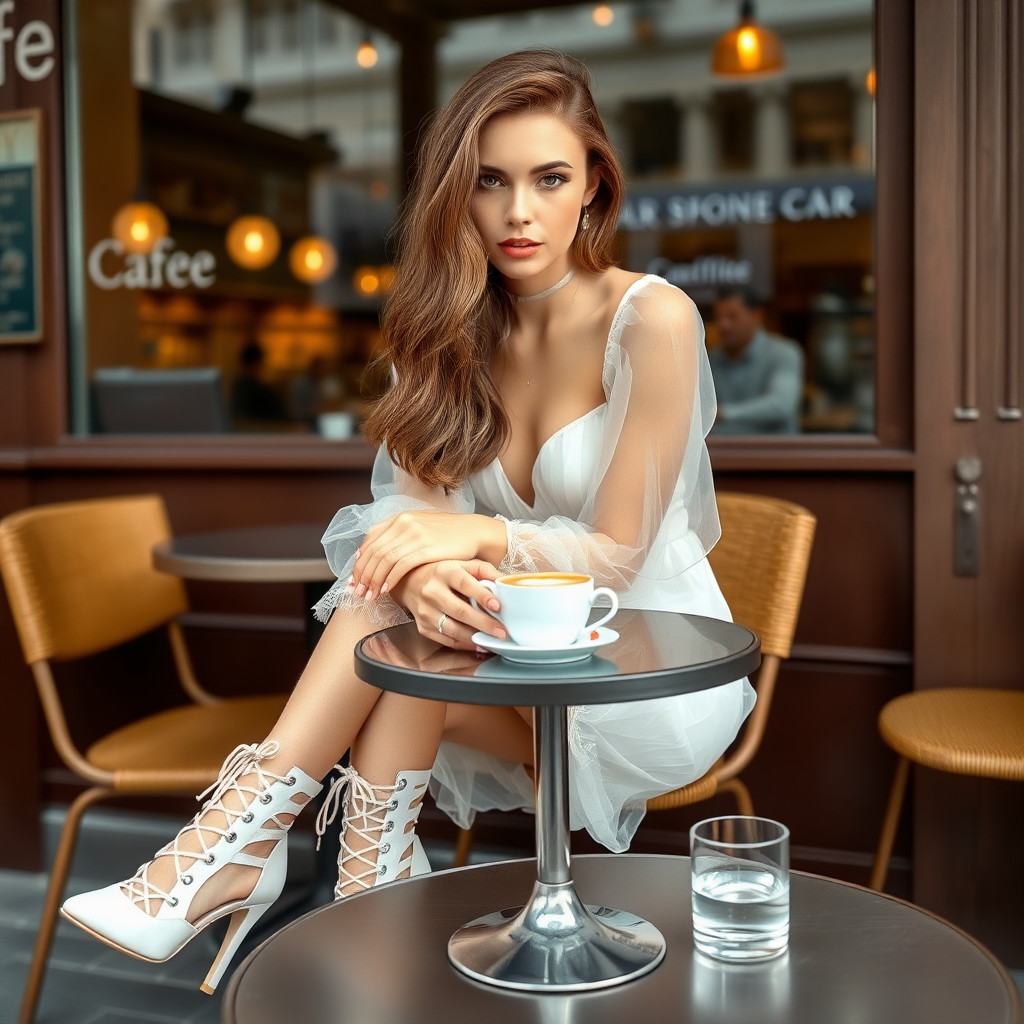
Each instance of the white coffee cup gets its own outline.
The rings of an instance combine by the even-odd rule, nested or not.
[[[618,596],[607,587],[595,588],[593,578],[583,574],[549,572],[545,573],[522,573],[500,577],[497,581],[481,580],[481,585],[495,594],[501,605],[500,613],[485,610],[504,626],[515,643],[524,647],[554,648],[567,646],[576,642],[585,628],[589,632],[607,623],[618,612]],[[589,625],[587,621],[595,601],[601,597],[607,598],[612,606],[603,618]],[[474,599],[473,606],[480,608]]]

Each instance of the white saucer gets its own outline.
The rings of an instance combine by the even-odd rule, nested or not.
[[[619,635],[615,630],[601,626],[597,631],[598,635],[597,639],[586,638],[569,645],[554,648],[528,647],[521,646],[510,640],[501,640],[482,632],[475,632],[470,641],[484,649],[499,655],[506,660],[521,664],[564,664],[581,661],[591,656],[594,651],[619,639]]]

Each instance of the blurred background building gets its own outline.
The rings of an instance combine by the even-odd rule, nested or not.
[[[82,333],[73,341],[79,353],[74,420],[79,432],[124,429],[101,412],[111,401],[96,394],[96,371],[115,366],[160,370],[215,367],[219,372],[228,428],[267,431],[312,430],[323,414],[361,415],[364,401],[381,383],[365,371],[377,343],[377,308],[389,282],[387,235],[403,191],[398,44],[333,5],[315,0],[134,0],[100,38],[85,0],[79,4],[78,105],[82,150],[80,171]],[[711,346],[717,342],[711,302],[720,286],[747,286],[765,303],[765,327],[797,341],[806,352],[798,421],[803,431],[872,432],[874,424],[873,134],[874,130],[873,12],[871,0],[773,0],[756,13],[781,39],[786,63],[777,73],[724,78],[711,70],[716,39],[737,22],[733,0],[642,0],[636,3],[590,4],[451,22],[437,45],[437,93],[443,103],[477,67],[498,55],[533,46],[554,46],[585,60],[594,77],[596,99],[628,172],[629,194],[620,227],[621,265],[661,275],[688,291],[706,316]],[[178,267],[206,252],[212,269],[174,275],[131,273],[111,247],[111,220],[131,201],[153,202],[166,216],[171,239],[159,257]],[[246,215],[266,217],[280,236],[275,257],[239,265],[224,234]],[[326,242],[337,269],[296,278],[291,249],[300,238]],[[278,400],[250,409],[231,382],[256,374]],[[133,85],[112,106],[106,85],[118,73]]]

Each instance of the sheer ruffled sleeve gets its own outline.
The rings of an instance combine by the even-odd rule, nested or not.
[[[682,573],[702,559],[719,538],[720,529],[705,438],[715,419],[715,393],[704,342],[703,324],[693,303],[682,291],[660,280],[647,278],[635,285],[621,306],[611,330],[604,370],[604,385],[608,405],[599,461],[578,520],[560,516],[539,520],[507,520],[508,553],[501,566],[504,572],[541,571],[581,572],[593,575],[598,583],[623,592],[643,578],[666,580]]]
[[[474,511],[474,498],[468,484],[446,496],[442,488],[430,489],[395,465],[390,459],[385,446],[381,446],[375,459],[371,482],[372,503],[365,505],[352,505],[341,509],[334,517],[322,539],[330,567],[338,579],[314,609],[317,618],[325,623],[336,607],[357,607],[366,611],[372,622],[382,628],[407,620],[407,615],[388,595],[369,602],[346,589],[356,558],[356,551],[369,529],[400,512],[418,510],[438,510],[469,514]]]

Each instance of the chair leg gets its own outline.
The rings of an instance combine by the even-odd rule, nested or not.
[[[452,866],[455,867],[467,866],[475,838],[475,823],[467,830],[460,829],[454,858]]]
[[[910,764],[906,758],[899,757],[879,840],[869,884],[870,889],[882,891],[887,877],[891,854],[907,784]]]
[[[69,808],[52,868],[38,932],[18,1020],[18,1024],[32,1024],[41,989],[65,884],[68,876],[77,840],[80,822],[84,811],[93,804],[113,794],[114,790],[104,787],[93,787],[81,793]]]
[[[718,784],[718,792],[728,791],[734,794],[736,800],[738,813],[744,816],[754,816],[754,808],[749,790],[739,778],[734,778]]]

